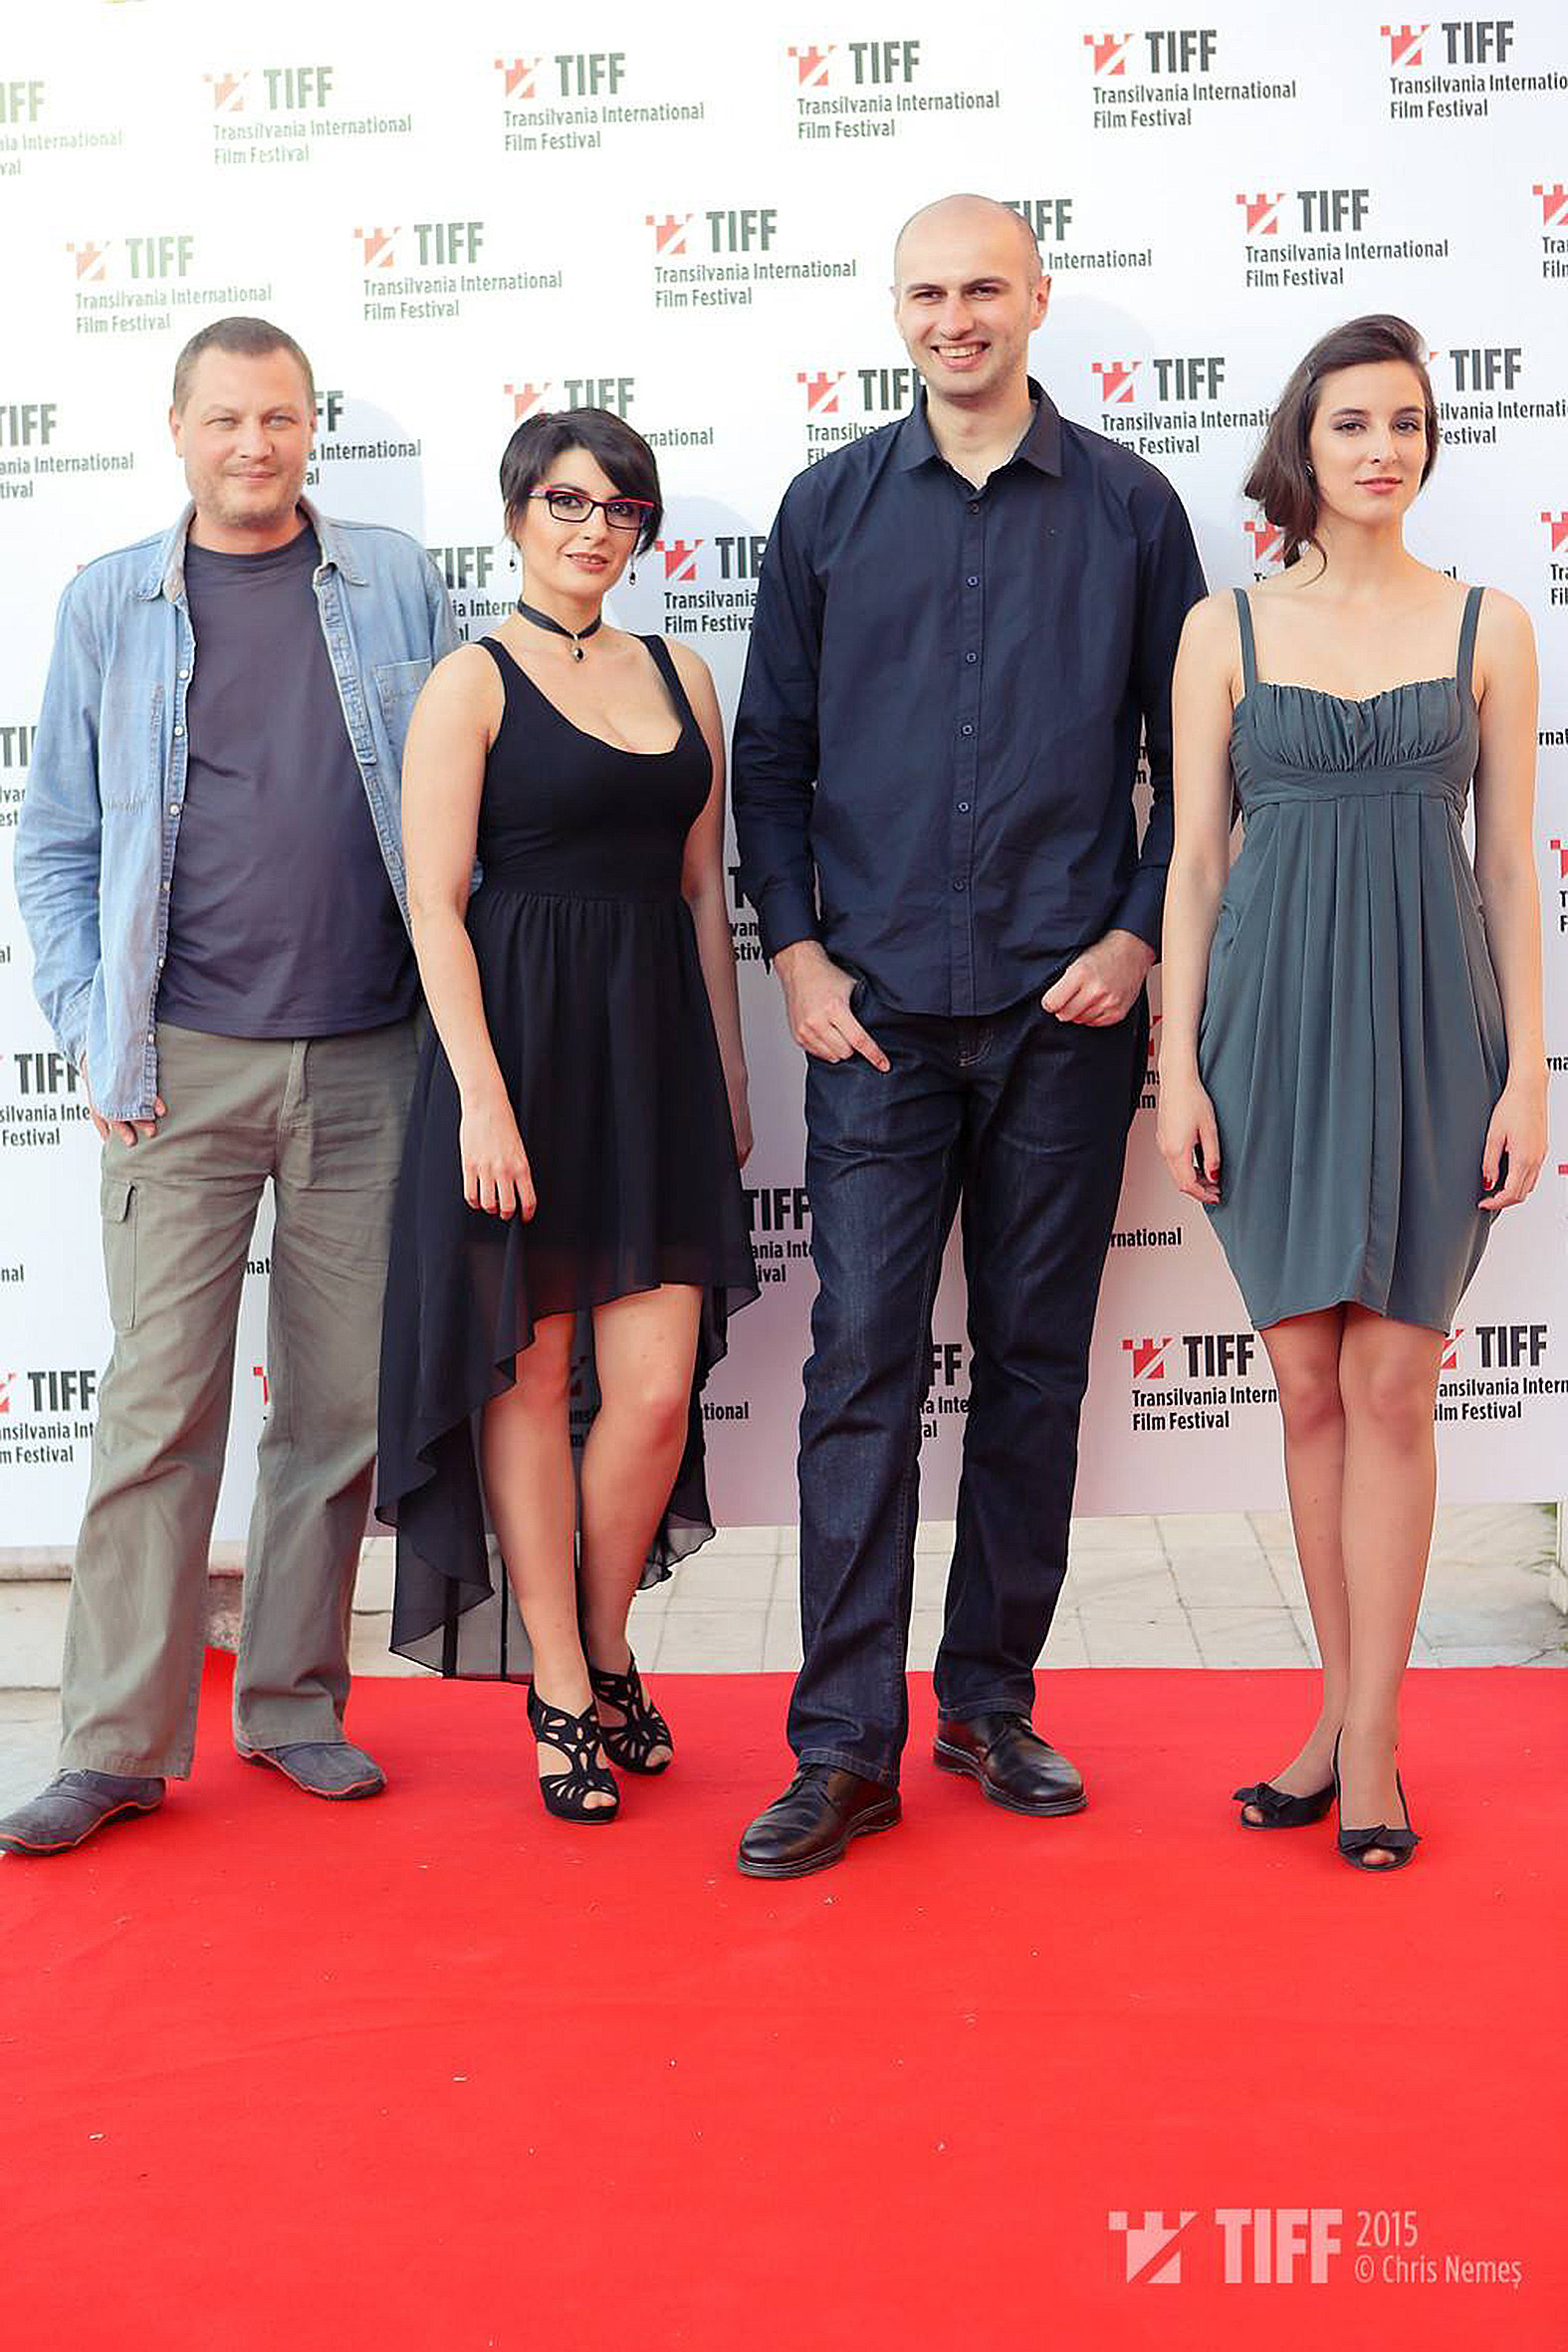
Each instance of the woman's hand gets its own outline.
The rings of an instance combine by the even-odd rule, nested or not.
[[[738,1081],[731,1084],[727,1090],[738,1166],[744,1168],[752,1152],[754,1140],[746,1075],[743,1071]]]
[[[1195,1069],[1189,1072],[1168,1071],[1162,1064],[1156,1142],[1174,1182],[1183,1193],[1209,1206],[1219,1203],[1221,1158],[1218,1128],[1212,1103]]]
[[[475,1102],[463,1100],[460,1123],[460,1146],[464,1195],[469,1206],[509,1220],[516,1213],[526,1221],[533,1218],[538,1204],[530,1165],[509,1100],[504,1093],[487,1095]]]
[[[1477,1206],[1491,1212],[1520,1203],[1534,1188],[1545,1156],[1547,1132],[1544,1086],[1509,1079],[1494,1108],[1484,1143],[1482,1166],[1483,1195]],[[1502,1158],[1507,1157],[1506,1180],[1499,1185]]]

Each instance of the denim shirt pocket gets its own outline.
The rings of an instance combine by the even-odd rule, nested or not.
[[[120,743],[124,748],[121,758],[106,764],[101,773],[101,802],[104,809],[137,810],[161,792],[164,758],[162,721],[165,690],[160,682],[151,688],[150,710],[144,723],[138,722],[133,712],[117,713],[111,698],[101,720],[101,743]]]
[[[380,711],[390,739],[400,753],[414,703],[431,671],[432,663],[428,657],[373,665],[373,674]]]

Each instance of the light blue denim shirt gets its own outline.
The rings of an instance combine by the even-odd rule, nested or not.
[[[122,1119],[151,1115],[157,1088],[154,1007],[166,946],[169,898],[187,771],[186,707],[196,647],[183,580],[184,552],[193,506],[170,530],[87,565],[64,592],[15,848],[14,884],[35,957],[34,990],[63,1050],[77,1065],[86,1054],[93,1098],[104,1116]],[[440,576],[421,546],[396,529],[329,520],[301,500],[322,551],[312,582],[347,733],[360,772],[385,865],[407,923],[407,902],[400,832],[400,765],[411,707],[433,664],[462,641]]]

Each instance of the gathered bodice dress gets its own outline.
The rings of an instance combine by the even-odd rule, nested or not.
[[[701,1385],[725,1351],[727,1315],[758,1293],[720,1053],[681,875],[686,836],[711,788],[711,756],[663,640],[643,639],[668,691],[678,738],[667,753],[636,754],[576,728],[494,639],[484,640],[504,680],[505,714],[486,763],[477,833],[483,876],[466,915],[490,1034],[533,1172],[539,1207],[529,1223],[469,1208],[462,1193],[457,1083],[433,1030],[419,1064],[394,1216],[382,1347],[377,1513],[398,1529],[392,1647],[451,1675],[524,1675],[530,1656],[504,1576],[492,1570],[476,1442],[481,1409],[514,1382],[513,1362],[543,1315],[577,1315],[570,1416],[573,1443],[580,1447],[597,1406],[591,1308],[664,1283],[698,1287],[703,1303],[686,1452],[642,1580],[655,1581],[713,1532],[704,1475]]]
[[[1470,676],[1481,588],[1465,597],[1455,674],[1401,684],[1364,700],[1258,679],[1249,598],[1236,590],[1244,688],[1233,715],[1230,757],[1245,832],[1216,922],[1199,1037],[1199,1069],[1216,1111],[1221,1147],[1220,1202],[1209,1210],[1256,1327],[1344,1301],[1446,1332],[1488,1238],[1490,1216],[1478,1208],[1484,1136],[1507,1070],[1502,1008],[1462,825],[1480,738]]]

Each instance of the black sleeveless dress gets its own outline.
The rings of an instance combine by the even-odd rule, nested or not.
[[[469,1208],[462,1193],[457,1085],[434,1030],[427,1037],[415,1085],[392,1229],[381,1354],[377,1514],[397,1529],[392,1649],[450,1675],[517,1677],[530,1671],[528,1645],[499,1560],[492,1567],[476,1446],[478,1412],[513,1383],[512,1364],[540,1317],[573,1310],[578,1316],[570,1411],[573,1446],[580,1446],[597,1403],[590,1307],[664,1283],[697,1286],[704,1294],[687,1448],[641,1581],[654,1583],[714,1532],[706,1497],[700,1392],[708,1371],[725,1353],[727,1314],[759,1293],[722,1066],[690,914],[680,889],[684,839],[712,785],[709,752],[663,640],[644,638],[681,724],[669,753],[630,754],[572,726],[494,639],[483,640],[503,675],[506,712],[486,764],[477,834],[483,877],[467,913],[490,1033],[533,1171],[539,1208],[529,1223]]]

